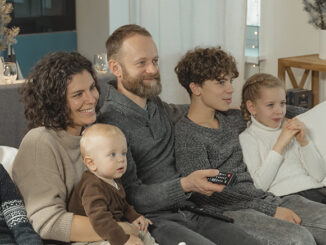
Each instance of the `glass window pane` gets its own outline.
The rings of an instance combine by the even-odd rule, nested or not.
[[[247,0],[247,25],[258,26],[260,26],[260,0]]]

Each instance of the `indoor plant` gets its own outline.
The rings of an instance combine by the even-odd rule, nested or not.
[[[6,3],[6,0],[0,0],[0,51],[4,50],[6,48],[10,48],[12,44],[15,44],[16,42],[15,36],[17,36],[19,32],[19,27],[15,27],[9,28],[6,26],[10,23],[11,19],[10,14],[13,10],[13,7],[11,3]]]
[[[320,42],[319,57],[322,59],[326,59],[326,0],[303,0],[304,8],[304,10],[308,12],[310,17],[309,22],[310,23],[315,27],[320,30]]]

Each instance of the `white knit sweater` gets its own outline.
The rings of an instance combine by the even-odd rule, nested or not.
[[[282,155],[272,150],[281,132],[281,128],[268,128],[252,118],[252,123],[244,132],[240,134],[240,141],[244,156],[244,160],[253,179],[255,186],[278,196],[286,195],[310,189],[319,188],[325,186],[322,182],[326,175],[326,164],[311,140],[308,145],[301,147],[294,137],[289,144]]]

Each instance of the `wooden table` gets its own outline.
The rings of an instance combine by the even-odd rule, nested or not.
[[[313,98],[313,106],[319,103],[319,72],[326,72],[326,60],[319,59],[318,54],[314,54],[310,55],[298,56],[293,57],[281,58],[278,59],[278,76],[281,80],[285,82],[286,76],[286,72],[287,72],[293,87],[296,88],[303,88],[310,71],[312,72],[311,79],[311,83]],[[305,70],[301,79],[300,83],[298,84],[290,67],[300,68]]]

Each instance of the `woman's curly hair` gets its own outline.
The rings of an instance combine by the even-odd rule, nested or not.
[[[85,70],[89,72],[95,81],[95,85],[99,92],[99,87],[97,81],[91,62],[87,58],[76,52],[55,52],[44,56],[33,68],[21,90],[23,100],[25,107],[25,116],[28,121],[29,128],[35,128],[41,126],[54,129],[61,129],[65,130],[72,122],[69,116],[70,114],[70,110],[67,105],[66,93],[68,84],[71,82],[73,75],[80,73]]]
[[[198,84],[203,84],[207,80],[217,80],[222,79],[225,75],[230,75],[234,78],[238,77],[239,74],[236,65],[235,59],[230,55],[225,52],[219,47],[212,47],[210,48],[196,48],[187,52],[180,60],[175,68],[175,71],[178,77],[179,82],[188,92],[190,96],[192,94],[191,90],[189,86],[191,82]]]
[[[251,121],[251,115],[247,108],[246,103],[249,100],[253,102],[260,98],[260,89],[263,88],[284,88],[284,84],[281,80],[274,76],[270,74],[262,73],[258,73],[253,75],[249,78],[248,79],[243,86],[242,91],[242,99],[241,103],[240,108],[244,117],[246,121]]]

